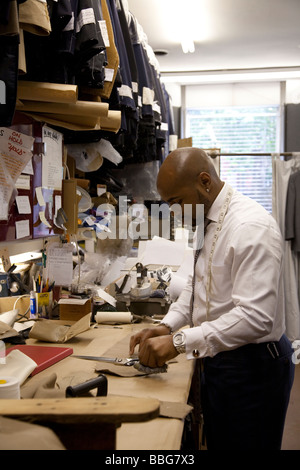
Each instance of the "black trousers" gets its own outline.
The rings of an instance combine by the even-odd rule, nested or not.
[[[211,358],[204,358],[203,363],[203,372],[201,378],[201,397],[205,431],[208,450],[280,450],[285,418],[294,377],[294,365],[292,359],[293,350],[288,339],[284,335],[280,341],[272,343],[250,344],[231,351],[222,352]]]

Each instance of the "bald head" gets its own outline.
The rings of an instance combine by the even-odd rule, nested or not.
[[[221,189],[223,185],[216,172],[214,166],[204,150],[191,147],[183,148],[177,149],[169,154],[161,166],[157,179],[157,187],[160,194],[164,200],[171,201],[175,200],[179,192],[184,191],[186,195],[188,189],[191,198],[190,191],[194,190],[199,196],[197,200],[192,202],[203,203],[209,207]]]

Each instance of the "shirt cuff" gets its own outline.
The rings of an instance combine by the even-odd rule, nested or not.
[[[200,358],[211,355],[206,342],[201,326],[197,327],[189,328],[185,329],[184,332],[186,339],[186,355],[187,359],[193,359]]]

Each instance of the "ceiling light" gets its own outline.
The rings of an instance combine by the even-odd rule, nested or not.
[[[181,72],[174,73],[163,72],[161,73],[163,82],[168,83],[193,84],[222,83],[235,82],[254,81],[258,80],[263,81],[265,80],[270,81],[278,81],[292,79],[300,79],[300,69],[296,70],[256,70],[258,69],[252,71],[246,70],[222,72],[214,71],[209,72],[201,71],[187,73]]]
[[[187,38],[187,39],[182,40],[181,44],[183,52],[186,53],[194,53],[195,51],[195,47],[194,42],[191,38]]]

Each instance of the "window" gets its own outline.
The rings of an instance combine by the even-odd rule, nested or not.
[[[203,148],[220,148],[222,153],[269,153],[276,152],[278,148],[280,113],[279,106],[226,106],[222,107],[206,107],[195,109],[191,108],[187,109],[186,120],[187,125],[186,135],[193,138],[193,146]],[[270,156],[220,156],[220,175],[222,180],[227,182],[244,194],[256,200],[271,213],[272,207],[272,162]]]

